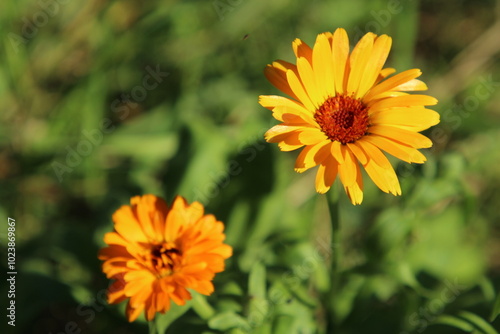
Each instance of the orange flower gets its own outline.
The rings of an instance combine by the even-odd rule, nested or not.
[[[282,122],[268,130],[265,137],[268,142],[278,143],[281,150],[288,151],[303,148],[296,161],[295,170],[301,172],[319,165],[316,177],[316,190],[320,193],[327,192],[338,175],[353,205],[361,203],[363,198],[363,184],[360,163],[375,184],[383,191],[397,195],[402,194],[399,182],[392,166],[382,150],[408,163],[423,163],[427,159],[417,149],[431,147],[433,143],[419,132],[439,123],[439,114],[424,107],[438,103],[435,98],[425,95],[411,95],[405,92],[426,90],[427,86],[422,81],[415,79],[421,75],[420,69],[411,69],[387,78],[396,71],[391,68],[383,68],[391,47],[392,39],[386,35],[378,36],[369,32],[361,39],[350,54],[348,36],[344,29],[338,29],[333,33],[318,34],[313,50],[298,38],[292,44],[297,60],[297,65],[279,60],[266,67],[265,75],[273,85],[291,97],[271,96],[260,96],[259,104],[273,111],[273,117]]]
[[[191,289],[208,296],[215,290],[212,281],[215,274],[224,270],[224,260],[232,256],[232,248],[224,243],[223,224],[212,215],[204,215],[204,207],[197,201],[189,205],[184,198],[178,196],[170,208],[162,199],[152,195],[131,197],[131,205],[122,206],[113,215],[115,232],[105,234],[104,241],[109,246],[100,250],[99,259],[104,260],[103,271],[109,279],[115,279],[108,292],[108,302],[114,304],[129,299],[126,311],[129,322],[133,322],[144,309],[147,321],[154,319],[156,312],[164,313],[169,310],[171,300],[181,306],[192,297],[187,289]]]

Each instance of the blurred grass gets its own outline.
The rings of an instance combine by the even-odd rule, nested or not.
[[[84,333],[131,333],[147,331],[144,321],[127,324],[122,306],[102,306],[96,298],[107,285],[96,256],[104,233],[112,228],[110,214],[134,195],[151,192],[171,200],[177,194],[205,203],[207,210],[226,223],[228,241],[236,251],[226,270],[214,280],[218,289],[208,300],[217,315],[204,322],[196,305],[172,322],[169,333],[254,333],[320,333],[324,320],[318,295],[328,288],[328,232],[328,214],[325,199],[313,191],[314,172],[295,174],[292,168],[296,153],[280,153],[275,145],[264,143],[263,132],[276,122],[257,102],[258,95],[278,93],[261,74],[265,65],[278,58],[293,61],[291,43],[297,36],[312,45],[317,33],[346,27],[353,44],[368,27],[376,33],[387,33],[394,38],[389,64],[399,71],[415,67],[421,68],[430,93],[439,99],[440,125],[426,132],[436,145],[425,153],[429,160],[424,166],[396,164],[404,195],[397,198],[382,193],[370,182],[365,182],[365,202],[353,208],[342,193],[341,293],[337,300],[341,333],[388,332],[458,333],[456,328],[430,325],[441,315],[455,315],[466,309],[488,320],[500,285],[499,239],[500,163],[498,144],[500,137],[498,41],[484,38],[497,32],[499,7],[496,1],[405,1],[397,2],[354,0],[296,2],[286,1],[120,1],[53,4],[52,12],[29,0],[2,4],[0,26],[4,36],[0,64],[0,187],[2,217],[14,217],[17,222],[17,333],[61,332],[68,321],[75,321]],[[169,73],[153,90],[145,89],[146,68]],[[46,13],[47,22],[36,27],[34,18]],[[56,162],[69,167],[60,175],[53,169]],[[83,132],[97,134],[92,144]],[[70,151],[83,152],[78,160]]]

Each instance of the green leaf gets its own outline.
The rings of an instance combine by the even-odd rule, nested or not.
[[[500,294],[498,294],[498,295],[495,302],[490,318],[490,322],[493,322],[500,313]]]
[[[335,306],[337,320],[340,321],[344,320],[351,312],[354,306],[354,302],[367,278],[360,275],[350,275],[347,283],[337,295],[333,302]]]
[[[212,329],[220,330],[223,331],[227,331],[234,328],[244,329],[248,330],[250,328],[248,322],[243,318],[239,315],[233,312],[223,312],[218,314],[211,318],[208,322],[208,326]]]
[[[198,293],[192,292],[192,306],[194,310],[201,318],[206,320],[210,318],[214,315],[215,311],[210,304],[206,301],[206,297]]]
[[[434,323],[435,324],[439,324],[446,325],[460,329],[466,332],[471,332],[474,330],[474,326],[468,322],[460,318],[453,316],[447,315],[443,315],[438,317]]]
[[[252,327],[256,327],[260,328],[265,322],[266,317],[268,316],[269,304],[266,298],[267,293],[266,288],[266,268],[261,263],[257,262],[252,266],[249,277],[249,289],[248,293],[250,298],[248,320]]]
[[[266,298],[266,271],[265,266],[258,262],[256,262],[253,266],[250,273],[249,278],[249,295],[252,297],[262,298]]]
[[[485,320],[477,315],[467,311],[463,311],[459,313],[459,316],[465,319],[474,325],[478,329],[487,334],[498,334],[498,332]]]

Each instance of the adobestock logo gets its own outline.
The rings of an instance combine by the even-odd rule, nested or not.
[[[21,30],[21,35],[11,32],[7,35],[10,42],[16,53],[18,52],[21,45],[25,45],[38,34],[39,29],[45,26],[49,22],[49,18],[51,18],[58,14],[60,9],[60,5],[66,5],[70,0],[39,0],[37,5],[41,8],[37,11],[29,18],[25,16],[22,19],[23,24]]]

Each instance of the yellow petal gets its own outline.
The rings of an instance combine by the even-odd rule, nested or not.
[[[361,164],[365,164],[367,161],[367,157],[360,144],[356,142],[352,143],[347,143],[348,148],[349,148],[354,155],[359,161]]]
[[[375,84],[377,84],[384,79],[395,72],[397,71],[393,68],[385,68],[381,70],[375,82]]]
[[[375,134],[392,139],[392,140],[403,143],[409,146],[416,148],[427,148],[432,146],[432,143],[430,139],[419,133],[414,132],[389,126],[383,125],[374,125],[369,127],[369,132]]]
[[[287,79],[293,92],[297,96],[299,101],[303,103],[303,104],[307,109],[311,111],[316,110],[316,108],[314,104],[307,93],[306,92],[302,83],[294,71],[290,70],[288,70],[286,76],[287,74]]]
[[[382,109],[391,108],[405,107],[418,106],[423,106],[434,105],[438,102],[436,98],[427,95],[413,94],[414,95],[409,95],[393,97],[380,100],[371,105],[370,109],[372,113]]]
[[[295,165],[295,170],[300,173],[321,163],[330,155],[330,149],[331,141],[325,140],[314,145],[310,145],[305,147],[301,152],[297,158]]]
[[[327,192],[330,188],[333,183],[334,182],[338,172],[338,164],[333,158],[329,157],[321,164],[320,164],[317,172],[316,177],[315,183],[317,192],[322,194]]]
[[[375,41],[374,40],[373,50],[368,61],[360,82],[359,87],[357,91],[356,97],[362,97],[375,83],[389,54],[391,48],[392,40],[388,35],[384,35],[377,37]]]
[[[283,106],[297,110],[305,113],[309,113],[310,111],[306,109],[303,105],[296,101],[289,99],[285,97],[273,95],[260,95],[259,98],[259,103],[264,107],[268,109],[272,110],[277,107],[283,107]]]
[[[363,199],[363,183],[361,171],[359,166],[356,162],[355,167],[356,165],[356,182],[349,186],[344,186],[344,188],[352,204],[355,205],[361,204]]]
[[[374,39],[376,35],[372,33],[366,33],[356,45],[353,50],[350,56],[349,62],[350,66],[350,70],[348,82],[347,87],[347,95],[354,94],[357,99],[361,96],[358,93],[358,89],[365,73],[365,68],[370,58],[372,51],[373,47]]]
[[[325,100],[329,97],[335,95],[334,77],[332,59],[332,52],[328,34],[319,34],[313,49],[313,66],[318,92],[322,99]]]
[[[331,152],[333,157],[341,164],[344,162],[344,151],[342,150],[342,146],[343,146],[340,142],[336,141],[334,141],[333,143],[332,141]]]
[[[298,149],[304,146],[299,140],[299,135],[300,131],[295,131],[280,136],[280,141],[278,144],[280,150],[285,151],[290,151]]]
[[[316,110],[325,100],[319,92],[316,83],[316,78],[310,63],[306,58],[302,57],[297,59],[297,66],[300,76],[301,81],[310,99],[313,103]]]
[[[341,181],[344,185],[345,186],[351,186],[356,180],[356,167],[357,161],[354,159],[350,150],[345,150],[345,159],[343,163],[339,165],[339,172]]]
[[[357,143],[362,147],[364,152],[365,152],[369,159],[367,160],[373,160],[378,165],[383,168],[387,169],[392,168],[392,166],[389,161],[383,153],[381,152],[379,148],[367,141],[359,140]]]
[[[422,81],[417,79],[412,79],[412,80],[397,86],[393,88],[393,90],[398,91],[423,91],[428,89],[427,85]]]
[[[358,141],[365,141],[369,142],[383,150],[388,153],[401,160],[410,163],[423,163],[426,161],[426,157],[419,151],[412,147],[407,146],[400,143],[395,142],[387,138],[375,135],[367,135]]]
[[[395,195],[401,195],[401,190],[397,176],[392,168],[390,169],[385,169],[381,167],[372,160],[369,160],[367,164],[364,165],[365,170],[369,176],[378,187],[383,191],[387,193],[391,193]]]
[[[414,107],[412,108],[401,108],[387,109],[376,113],[370,116],[370,120],[372,124],[401,125],[412,127],[419,127],[419,132],[439,123],[440,119],[440,115],[435,111],[421,107]]]
[[[303,115],[300,115],[296,113],[287,112],[287,108],[283,107],[285,108],[279,108],[278,113],[278,114],[281,119],[285,124],[294,126],[296,125],[300,125],[308,127],[314,125],[310,123],[314,121],[313,120]],[[277,108],[276,107],[275,112]]]
[[[315,128],[304,128],[300,131],[299,136],[299,140],[302,144],[307,145],[314,145],[323,141],[325,141],[328,139],[324,133],[320,130]]]
[[[379,94],[383,93],[409,81],[418,77],[421,75],[421,71],[418,69],[412,69],[397,74],[381,82],[371,89],[363,98],[363,102],[367,103],[374,98]]]
[[[291,151],[299,149],[305,145],[301,144],[292,144],[288,143],[285,141],[278,143],[278,147],[279,147],[281,151]]]
[[[346,74],[346,69],[348,65],[349,46],[349,42],[347,34],[345,30],[339,27],[335,32],[333,36],[332,47],[332,60],[334,76],[334,83],[337,94],[341,94],[345,93],[346,86],[347,82],[348,72]]]
[[[276,125],[274,126],[266,132],[264,136],[265,136],[266,141],[273,143],[283,140],[280,136],[286,134],[290,133],[290,132],[302,130],[305,126],[297,126],[287,125],[283,123],[282,124]]]
[[[282,114],[287,113],[292,113],[296,114],[302,118],[306,121],[311,124],[316,124],[316,123],[313,117],[313,113],[305,108],[303,105],[298,102],[284,97],[278,96],[259,96],[259,103],[263,106],[273,111],[273,117],[280,121],[283,121]]]
[[[371,114],[377,110],[372,111],[370,107],[377,102],[383,99],[410,95],[407,93],[403,92],[399,92],[390,90],[383,93],[379,94],[368,102],[366,104],[368,108],[369,106],[368,113]]]

